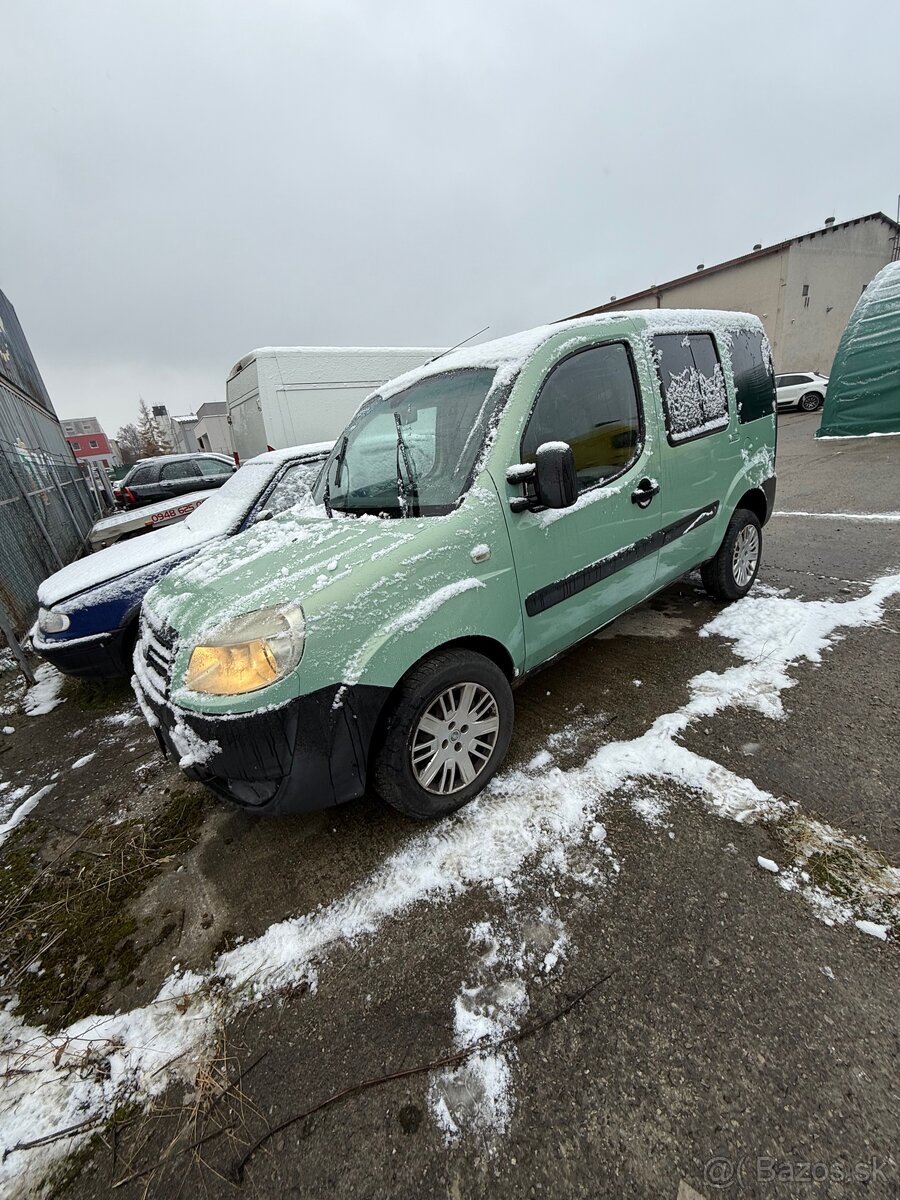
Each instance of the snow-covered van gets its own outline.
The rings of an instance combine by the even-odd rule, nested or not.
[[[419,366],[443,351],[439,349],[407,347],[314,347],[264,347],[248,353],[234,365],[226,383],[226,407],[233,448],[240,461],[268,450],[302,443],[336,439],[364,398],[388,379]]]
[[[309,489],[333,443],[328,443],[296,447],[255,457],[230,476],[219,490],[203,493],[204,501],[178,526],[162,528],[109,547],[73,563],[44,580],[38,589],[39,615],[31,634],[33,648],[62,672],[85,678],[107,678],[130,674],[140,606],[146,591],[174,566],[197,554],[203,547],[229,537],[258,520],[268,518],[294,504],[309,499]]]
[[[398,809],[418,819],[449,813],[484,789],[506,754],[513,726],[513,687],[518,681],[694,567],[713,596],[728,601],[744,596],[756,578],[775,491],[775,388],[769,347],[759,319],[738,313],[654,310],[587,317],[456,351],[390,382],[365,401],[336,443],[315,486],[316,505],[255,527],[167,575],[145,598],[135,659],[137,699],[166,752],[213,791],[259,813],[307,810],[351,800],[370,787]]]

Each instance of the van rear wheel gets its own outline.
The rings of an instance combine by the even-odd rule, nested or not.
[[[388,803],[406,815],[421,820],[448,815],[473,798],[486,786],[506,756],[512,732],[514,707],[510,685],[502,670],[486,656],[462,648],[438,651],[415,666],[398,686],[391,704],[374,765],[374,789]]]
[[[762,546],[762,527],[756,515],[747,509],[738,508],[733,515],[717,554],[701,567],[701,578],[707,592],[718,600],[733,601],[741,598],[747,594],[755,581],[760,566]]]

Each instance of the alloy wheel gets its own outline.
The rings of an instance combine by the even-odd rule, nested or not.
[[[480,684],[468,682],[453,685],[441,692],[422,714],[414,726],[410,746],[411,766],[417,782],[428,792],[445,795],[459,791],[473,782],[482,772],[491,758],[499,734],[500,718],[497,703],[490,691]]]
[[[738,587],[746,587],[753,577],[756,570],[759,557],[759,534],[755,525],[747,524],[740,529],[735,540],[732,558],[732,567],[734,579]]]

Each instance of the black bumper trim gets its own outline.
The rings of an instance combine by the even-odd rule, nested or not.
[[[179,725],[208,744],[214,742],[219,746],[204,763],[184,768],[186,774],[204,784],[217,795],[251,811],[269,814],[311,811],[336,805],[359,797],[365,792],[369,754],[375,729],[391,689],[366,685],[344,686],[334,685],[303,696],[275,709],[219,717],[197,714],[143,694],[144,703],[158,720],[157,737],[168,756],[179,762]]]
[[[133,628],[125,626],[106,636],[67,643],[64,639],[58,642],[41,641],[39,645],[34,645],[35,652],[64,674],[85,679],[108,679],[125,677],[131,674],[131,653]]]
[[[767,523],[773,513],[776,493],[776,477],[773,475],[761,483],[762,490],[766,498],[766,515],[763,524]]]

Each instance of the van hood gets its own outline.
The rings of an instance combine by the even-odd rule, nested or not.
[[[397,572],[398,586],[410,557],[427,553],[442,540],[438,527],[449,518],[383,519],[369,516],[328,518],[322,508],[282,514],[209,549],[172,571],[147,594],[146,607],[181,633],[197,639],[230,618],[276,604],[298,602],[303,605],[308,620],[340,591],[344,593],[351,575],[384,576]],[[383,559],[380,569],[372,567]]]

